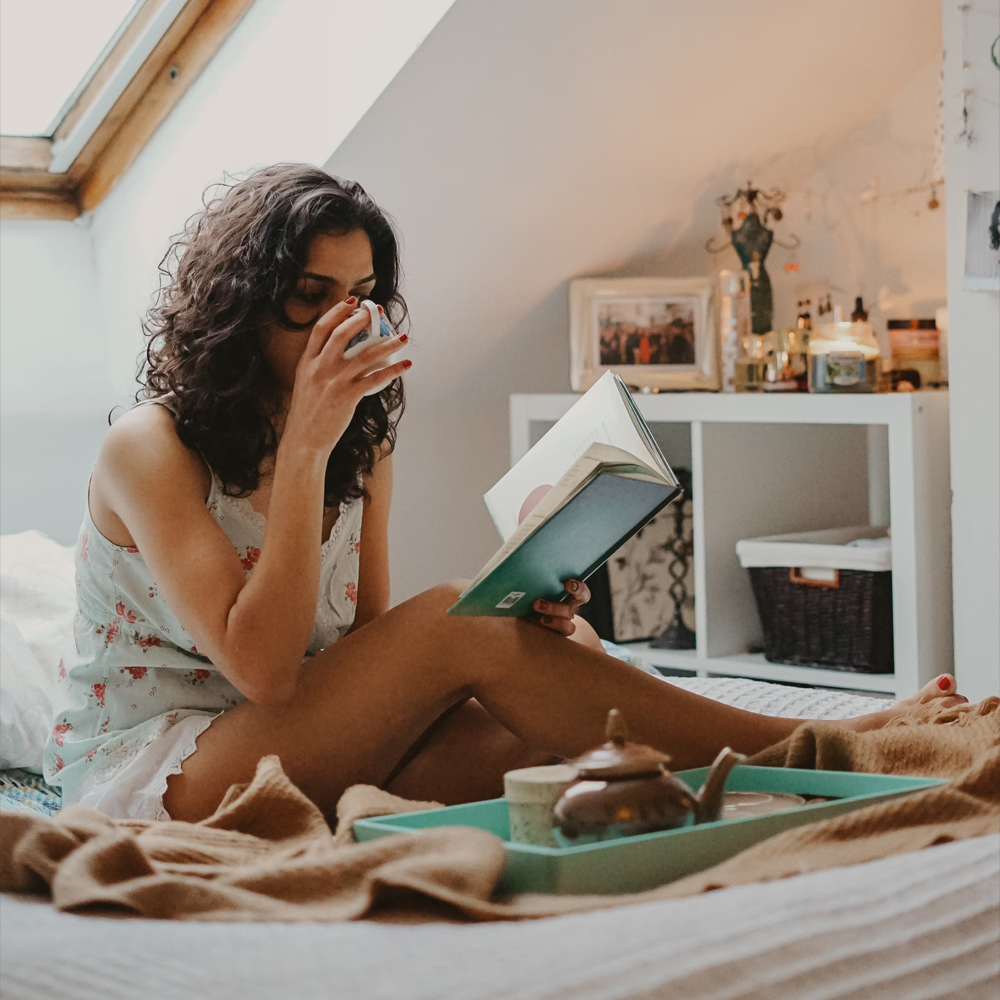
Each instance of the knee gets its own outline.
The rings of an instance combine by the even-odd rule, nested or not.
[[[573,634],[570,638],[579,643],[600,652],[605,652],[601,639],[589,622],[577,615],[574,620],[575,630]]]
[[[415,599],[425,606],[427,610],[434,610],[442,613],[454,604],[468,585],[469,580],[455,579],[444,583],[440,584],[422,593]]]
[[[446,608],[454,604],[469,585],[470,580],[457,578],[439,585],[432,590],[444,604]]]

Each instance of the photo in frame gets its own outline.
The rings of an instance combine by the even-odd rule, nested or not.
[[[586,391],[608,370],[614,371],[631,387],[664,390],[716,390],[720,387],[713,307],[714,282],[708,277],[684,278],[579,278],[570,282],[570,328],[571,384],[574,391]]]

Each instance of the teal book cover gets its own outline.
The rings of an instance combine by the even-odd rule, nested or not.
[[[447,612],[452,615],[521,617],[532,614],[532,603],[540,597],[556,602],[565,597],[563,582],[568,579],[585,579],[599,568],[609,556],[681,492],[678,485],[645,481],[602,470],[555,514],[480,581],[469,588]]]

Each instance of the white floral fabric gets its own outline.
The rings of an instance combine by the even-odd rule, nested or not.
[[[136,758],[180,721],[193,715],[214,717],[240,703],[244,697],[198,649],[162,596],[138,548],[114,545],[96,529],[86,509],[75,553],[78,613],[75,622],[76,658],[60,664],[55,691],[53,726],[44,750],[44,774],[50,784],[61,787],[64,805],[73,803],[111,780]],[[356,611],[363,503],[360,499],[343,504],[328,540],[322,545],[320,588],[314,625],[307,654],[312,656],[348,632]],[[229,497],[214,473],[206,507],[236,548],[248,580],[254,570],[264,538],[265,519],[245,499]]]

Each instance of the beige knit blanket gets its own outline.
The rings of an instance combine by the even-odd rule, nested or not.
[[[430,807],[434,804],[405,801],[368,786],[354,786],[340,799],[338,830],[333,835],[319,810],[286,778],[276,757],[263,758],[250,785],[233,786],[215,814],[201,823],[113,821],[93,810],[71,805],[52,818],[19,812],[0,812],[0,891],[45,893],[59,909],[78,912],[192,920],[331,921],[365,918],[396,920],[459,919],[523,919],[690,895],[721,887],[776,879],[810,871],[849,865],[1000,830],[1000,698],[943,712],[932,707],[882,730],[856,735],[832,723],[812,722],[751,760],[755,764],[952,777],[948,784],[779,834],[708,870],[645,893],[622,896],[494,896],[505,858],[501,840],[483,831],[461,827],[443,828],[356,844],[351,831],[354,819]]]

